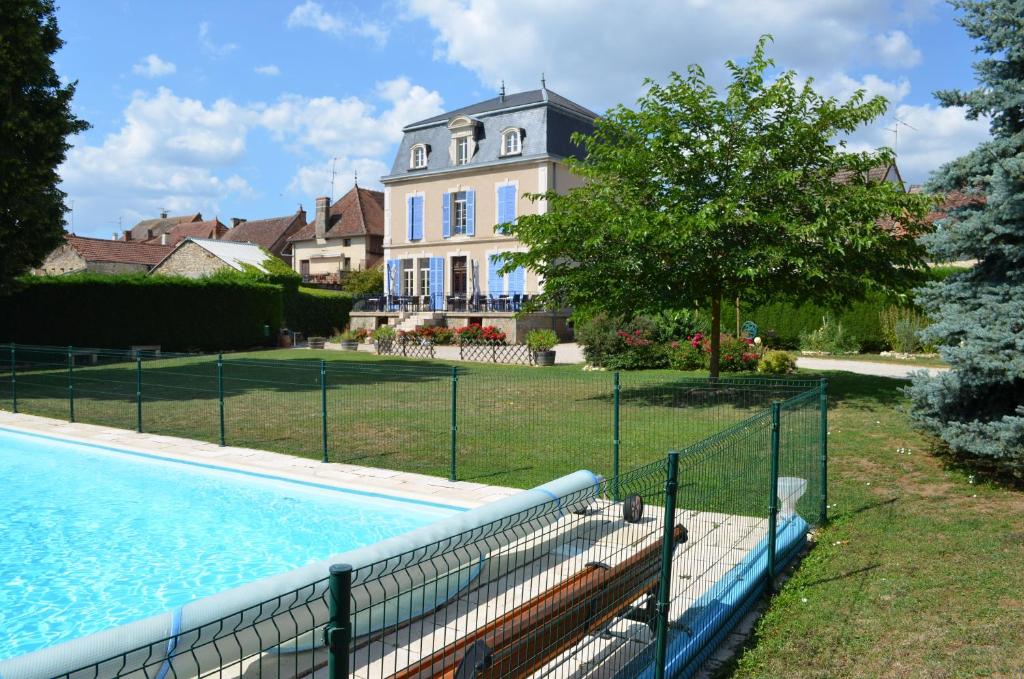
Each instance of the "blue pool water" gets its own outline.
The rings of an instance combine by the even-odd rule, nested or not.
[[[0,660],[151,615],[256,579],[285,571],[410,530],[459,510],[449,507],[353,493],[166,460],[0,430]]]

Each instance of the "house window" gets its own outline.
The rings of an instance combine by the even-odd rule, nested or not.
[[[455,235],[465,235],[467,231],[468,214],[467,207],[467,195],[465,191],[453,193],[452,208],[452,233]]]
[[[401,291],[402,289],[402,294],[409,295],[413,294],[415,277],[414,274],[414,259],[402,259],[403,277]]]
[[[411,156],[410,167],[413,169],[418,169],[426,167],[427,163],[427,155],[425,145],[419,144],[412,147],[411,152]]]
[[[470,147],[470,138],[466,136],[456,139],[456,164],[460,165],[469,163]]]
[[[517,129],[512,129],[504,132],[502,136],[502,155],[513,155],[521,153],[521,144],[520,131]]]
[[[430,272],[429,268],[430,262],[430,258],[421,258],[418,260],[419,274],[419,295],[427,296],[431,294],[430,287]]]
[[[351,239],[349,238],[344,238],[343,241],[343,247],[347,247],[351,246]]]

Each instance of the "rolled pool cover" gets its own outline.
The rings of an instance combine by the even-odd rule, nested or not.
[[[581,470],[537,487],[437,521],[407,533],[343,553],[288,572],[264,578],[188,603],[177,609],[6,660],[0,661],[0,679],[46,679],[63,674],[75,678],[134,677],[157,676],[194,676],[237,662],[327,623],[326,576],[332,564],[349,564],[353,569],[354,638],[438,607],[472,582],[488,553],[523,538],[595,499],[600,487],[600,478],[590,471]],[[442,548],[423,551],[435,543],[445,543]],[[191,649],[174,657],[175,650]]]

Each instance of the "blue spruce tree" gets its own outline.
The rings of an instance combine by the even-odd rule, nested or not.
[[[960,192],[977,197],[961,201],[923,242],[935,261],[977,260],[973,267],[918,291],[916,299],[934,322],[922,335],[922,339],[935,345],[953,370],[934,376],[917,375],[908,391],[913,405],[913,417],[924,429],[938,435],[955,454],[966,455],[987,466],[1024,478],[1024,85],[1024,0],[956,1],[953,5],[964,12],[958,23],[980,43],[976,50],[985,55],[974,67],[980,88],[969,91],[940,91],[935,94],[944,106],[965,106],[969,117],[990,116],[992,138],[966,155],[943,166],[930,178],[929,189],[941,193]]]

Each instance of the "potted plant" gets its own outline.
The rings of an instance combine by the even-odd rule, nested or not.
[[[341,344],[341,350],[350,351],[354,351],[358,350],[359,336],[357,332],[350,329],[347,329],[335,337],[334,340]]]
[[[529,332],[526,337],[526,343],[528,347],[533,353],[536,364],[542,366],[549,366],[554,365],[555,355],[553,348],[558,342],[558,338],[555,332],[549,329],[537,329]]]

